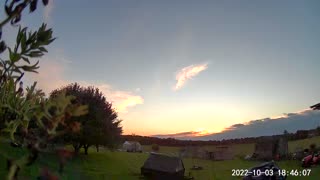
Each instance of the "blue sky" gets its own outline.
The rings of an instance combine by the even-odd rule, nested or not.
[[[54,33],[58,38],[50,47],[50,53],[40,62],[41,68],[39,75],[29,75],[28,80],[37,80],[40,87],[48,91],[74,81],[87,85],[94,85],[100,88],[119,110],[119,115],[122,119],[125,133],[145,134],[145,135],[195,131],[218,132],[234,124],[246,122],[251,120],[277,116],[287,113],[300,111],[319,101],[320,79],[320,35],[319,13],[320,2],[316,0],[302,1],[294,0],[278,1],[274,0],[268,1],[211,1],[177,0],[155,1],[139,0],[87,1],[83,0],[73,1],[51,0],[49,7],[39,9],[36,13],[23,17],[22,24],[30,25],[34,30],[44,21],[53,27]],[[10,38],[16,28],[9,27],[4,30]],[[174,89],[178,82],[181,82],[181,87]]]

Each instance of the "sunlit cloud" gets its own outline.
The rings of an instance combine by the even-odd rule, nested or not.
[[[37,88],[42,89],[47,95],[53,90],[68,84],[68,81],[64,78],[66,77],[65,73],[68,66],[69,60],[62,56],[58,56],[54,57],[52,56],[49,56],[42,58],[39,63],[40,68],[38,70],[38,74],[34,73],[28,73],[27,76],[27,84],[32,84],[35,80],[37,83]],[[59,50],[60,54],[61,53],[63,52]]]
[[[206,62],[205,64],[193,65],[182,68],[176,75],[176,82],[177,80],[175,87],[172,89],[175,90],[175,91],[180,89],[185,85],[187,81],[191,79],[197,75],[201,72],[207,69],[208,68],[208,64]]]
[[[165,138],[169,138],[186,139],[192,139],[194,137],[204,136],[213,134],[214,132],[214,131],[203,129],[205,128],[200,128],[193,131],[184,132],[169,134],[165,134],[153,135],[154,137]]]
[[[68,79],[66,73],[70,65],[71,61],[64,56],[63,50],[59,49],[54,53],[57,56],[49,56],[45,57],[40,60],[40,67],[37,74],[33,73],[28,73],[26,80],[26,85],[31,85],[35,80],[37,83],[37,88],[41,89],[48,95],[54,90],[75,82]],[[107,101],[112,103],[115,110],[119,113],[128,113],[128,108],[133,107],[140,104],[143,104],[144,100],[141,96],[137,95],[133,92],[120,90],[116,89],[112,86],[106,83],[96,83],[85,81],[77,81],[82,86],[92,86],[97,88],[103,93],[107,100]]]
[[[117,112],[122,113],[126,113],[128,112],[128,108],[131,107],[142,104],[144,103],[144,99],[141,96],[133,94],[132,92],[128,91],[122,91],[113,89],[112,86],[104,83],[93,83],[83,82],[79,82],[80,85],[85,86],[93,86],[99,89],[105,96],[108,101],[112,102],[112,103],[115,108]]]

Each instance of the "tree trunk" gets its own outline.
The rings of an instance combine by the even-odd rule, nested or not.
[[[99,152],[99,145],[96,145],[96,151]]]
[[[85,153],[85,155],[88,155],[88,151],[89,145],[84,145]]]
[[[74,150],[75,155],[78,155],[80,150],[81,146],[80,144],[73,144]]]

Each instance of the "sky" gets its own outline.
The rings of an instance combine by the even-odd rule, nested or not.
[[[48,93],[55,89],[73,82],[78,82],[84,86],[92,85],[99,88],[116,109],[122,122],[124,134],[161,135],[194,132],[199,135],[225,133],[226,138],[234,125],[241,124],[249,125],[256,120],[269,119],[265,122],[276,127],[280,126],[274,121],[282,121],[281,131],[292,124],[292,131],[301,127],[286,114],[303,114],[300,119],[311,127],[317,124],[315,116],[320,118],[319,114],[308,111],[309,106],[319,102],[320,78],[320,23],[320,2],[316,0],[302,1],[298,0],[268,1],[231,0],[221,1],[167,0],[159,1],[137,0],[116,0],[94,1],[81,0],[73,1],[51,0],[48,7],[39,6],[37,12],[29,15],[27,11],[20,24],[34,30],[44,22],[52,27],[57,40],[51,44],[47,55],[40,59],[39,74],[26,74],[25,81],[30,83],[34,81],[38,81],[38,87]],[[12,45],[17,28],[9,26],[3,29],[4,39]],[[243,136],[257,135],[260,131],[256,128]],[[277,128],[270,128],[267,133],[278,133]],[[0,18],[5,18],[2,10]]]

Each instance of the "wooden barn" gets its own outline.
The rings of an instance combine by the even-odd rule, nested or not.
[[[186,146],[188,147],[183,147],[181,150],[180,148],[179,157],[184,158],[190,158],[205,159],[206,157],[206,152],[203,148],[195,146]]]
[[[214,152],[213,153],[213,160],[219,161],[224,160],[232,160],[233,158],[233,154],[231,148],[228,146],[217,146]]]
[[[254,153],[252,156],[252,158],[259,160],[267,160],[265,161],[273,160],[279,158],[286,158],[288,154],[288,144],[287,140],[283,138],[279,138],[265,137],[255,144],[255,148]]]
[[[185,147],[180,150],[180,157],[183,158],[194,158],[198,159],[217,160],[217,161],[224,160],[229,160],[233,159],[233,155],[232,150],[229,146],[218,146],[213,149],[212,148],[198,147]]]

